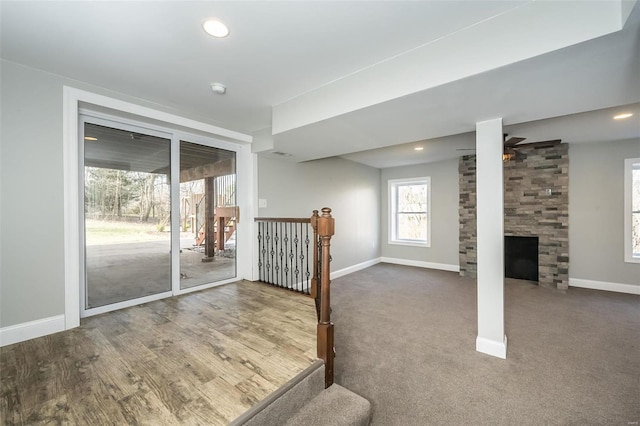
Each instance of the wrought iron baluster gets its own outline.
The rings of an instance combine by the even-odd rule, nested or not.
[[[295,257],[294,246],[294,227],[295,227],[293,223],[291,223],[290,225],[289,223],[290,232],[290,236],[289,259],[290,267],[291,269],[290,278],[292,285],[292,287],[297,288],[297,285],[294,278],[294,261]]]
[[[287,223],[282,223],[284,235],[283,247],[284,265],[284,279],[285,287],[290,288],[290,283],[288,277],[289,268],[288,261],[288,250],[289,236],[287,227]]]
[[[272,283],[277,285],[277,267],[278,269],[276,253],[277,239],[277,224],[274,222],[272,231],[273,231],[271,250],[272,266]]]
[[[267,275],[268,281],[269,283],[273,284],[272,272],[273,270],[273,265],[271,257],[271,246],[273,242],[272,223],[268,223],[269,237],[267,241],[266,249],[266,253],[268,265],[268,271]]]
[[[258,258],[258,268],[259,280],[263,282],[262,275],[262,259],[260,255],[260,249],[262,242],[262,223],[258,223],[258,249],[259,253]]]
[[[282,223],[279,223],[280,233],[280,249],[276,252],[279,256],[280,260],[279,261],[280,271],[279,269],[280,274],[279,281],[281,287],[286,288],[286,283],[285,283],[283,278],[284,270],[283,260],[282,239]]]
[[[297,223],[293,225],[293,229],[295,230],[295,234],[293,238],[293,241],[295,245],[295,252],[294,250],[295,255],[294,255],[296,262],[296,267],[294,271],[295,273],[296,286],[300,285],[301,286],[304,284],[300,282],[300,268],[298,268],[298,243],[300,242],[298,239],[298,225]],[[302,222],[300,225],[300,229],[302,229]]]
[[[263,238],[263,242],[261,250],[261,253],[263,265],[263,278],[265,282],[268,282],[267,273],[267,269],[266,264],[267,260],[266,255],[266,250],[265,246],[266,242],[266,223],[262,223],[263,234],[265,234],[265,237]]]
[[[301,259],[303,262],[306,256],[306,268],[305,277],[307,285],[307,289],[309,287],[311,272],[310,274],[309,263],[309,246],[310,242],[309,237],[309,226],[306,227],[305,244],[305,251],[303,252],[307,253],[307,256],[302,255],[302,259]]]
[[[272,251],[274,260],[274,269],[273,267],[274,279],[273,277],[274,283],[278,286],[280,286],[279,279],[279,272],[280,268],[278,260],[278,250],[279,240],[278,227],[278,223],[274,223],[274,235]]]
[[[316,244],[315,219],[318,211],[314,211],[314,215],[311,219],[303,218],[286,219],[282,218],[255,218],[258,223],[256,235],[258,246],[258,254],[257,263],[259,280],[279,287],[310,295],[317,285],[315,268],[318,268],[318,253],[311,250],[317,250]]]
[[[290,277],[291,267],[290,259],[291,259],[290,253],[291,253],[291,223],[283,223],[286,231],[286,239],[285,250],[286,262],[285,277],[287,281],[287,286],[294,287],[292,281]]]
[[[284,261],[283,254],[284,247],[286,243],[285,241],[286,235],[285,230],[283,230],[283,223],[280,223],[280,248],[279,253],[281,270],[280,268],[280,282],[282,287],[285,288],[287,287],[286,281],[284,280],[284,276],[286,265]]]
[[[263,261],[265,265],[265,282],[270,282],[269,276],[270,266],[267,250],[270,238],[269,229],[269,224],[267,223],[266,222],[264,227],[265,233],[265,241],[262,249]]]

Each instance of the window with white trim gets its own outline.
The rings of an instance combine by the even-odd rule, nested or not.
[[[640,263],[640,158],[625,159],[624,177],[625,207],[624,241],[625,247],[625,262]]]
[[[397,179],[388,181],[389,205],[389,244],[397,244],[423,246],[430,247],[430,176],[410,179]]]

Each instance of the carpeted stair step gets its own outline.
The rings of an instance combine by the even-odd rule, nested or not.
[[[229,426],[368,426],[371,415],[371,406],[369,401],[350,391],[336,384],[324,390],[324,374],[325,370],[323,360],[318,360],[311,366],[237,418]]]
[[[337,384],[334,384],[321,392],[306,404],[285,423],[286,426],[307,426],[311,425],[324,426],[365,426],[369,425],[371,413],[371,405],[369,401],[360,396]]]

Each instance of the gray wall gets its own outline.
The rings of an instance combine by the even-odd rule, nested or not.
[[[340,158],[331,158],[301,163],[294,163],[282,160],[258,157],[258,190],[259,198],[266,199],[268,207],[259,209],[259,217],[309,217],[314,209],[330,207],[336,222],[335,236],[332,240],[332,272],[360,263],[378,258],[380,254],[379,227],[380,217],[380,173],[378,169]]]
[[[451,265],[459,265],[458,247],[459,241],[458,208],[459,189],[458,172],[458,159],[417,165],[381,169],[381,256],[386,257]],[[430,247],[414,247],[388,244],[388,209],[388,180],[394,179],[418,177],[431,176],[431,226],[432,238]]]
[[[0,328],[64,313],[63,198],[63,136],[62,132],[63,114],[63,84],[215,125],[211,119],[128,97],[124,95],[3,60],[0,63],[0,97],[1,101],[0,164]]]
[[[570,277],[589,280],[640,285],[640,264],[625,263],[623,241],[624,196],[623,185],[624,158],[640,158],[640,138],[626,141],[569,145],[569,223]]]
[[[62,124],[62,86],[54,76],[7,64],[3,60],[1,72],[1,169],[0,194],[2,199],[0,232],[1,250],[0,326],[6,326],[61,314],[64,310],[63,213]]]

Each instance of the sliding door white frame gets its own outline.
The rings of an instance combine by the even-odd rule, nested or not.
[[[247,275],[240,273],[240,267],[241,259],[246,255],[248,247],[244,247],[246,241],[237,239],[236,252],[236,277],[211,283],[198,285],[193,287],[185,288],[180,288],[180,274],[179,261],[180,243],[179,239],[180,219],[179,211],[180,207],[179,200],[180,182],[177,181],[175,187],[176,194],[172,194],[172,204],[175,203],[172,207],[173,211],[179,214],[172,214],[172,230],[176,229],[176,234],[173,238],[173,242],[172,251],[177,255],[172,257],[174,263],[172,264],[173,284],[173,291],[175,295],[180,295],[225,284],[236,281],[240,278],[245,278]],[[244,172],[243,168],[239,166],[242,151],[242,147],[237,145],[215,140],[190,133],[176,131],[174,134],[174,142],[172,146],[172,155],[179,160],[172,164],[172,175],[179,176],[180,170],[179,154],[181,141],[197,144],[214,148],[219,148],[236,153],[236,174],[238,181]],[[237,234],[241,234],[246,232],[246,226],[242,227],[238,226]],[[236,183],[236,190],[243,194],[242,188]],[[174,190],[172,181],[172,191]]]
[[[81,276],[81,251],[85,245],[81,239],[80,196],[80,147],[83,136],[79,130],[81,105],[85,113],[90,110],[92,116],[111,117],[98,110],[106,110],[114,111],[118,123],[142,125],[147,128],[163,131],[174,128],[181,130],[169,130],[172,135],[172,155],[178,150],[177,161],[172,162],[172,172],[179,176],[179,143],[174,143],[182,138],[198,143],[208,140],[205,144],[236,151],[238,183],[238,205],[242,211],[253,212],[256,189],[254,183],[253,155],[250,150],[251,136],[120,100],[65,86],[63,90],[63,152],[65,189],[64,194],[65,207],[64,216],[65,292],[65,329],[76,327],[80,325],[81,301],[80,286]],[[251,226],[247,219],[238,223],[237,277],[232,279],[183,290],[174,288],[179,285],[179,270],[172,259],[173,278],[172,294],[181,294],[225,283],[243,278],[252,279],[252,240],[250,236]],[[179,205],[179,184],[172,184],[172,209]],[[172,218],[172,232],[178,232],[179,216],[174,214]],[[178,244],[177,252],[174,241],[172,248],[175,253],[179,253],[179,239],[173,238]]]
[[[144,123],[136,123],[84,109],[79,111],[78,178],[79,185],[78,189],[79,199],[85,191],[84,170],[84,131],[86,123],[123,130],[131,132],[140,133],[165,139],[173,146],[172,133],[144,126]],[[80,293],[80,314],[81,318],[100,314],[137,305],[172,296],[173,294],[171,290],[92,308],[87,308],[86,253],[84,205],[83,200],[79,200],[79,216],[80,220],[79,241],[81,251],[80,256],[80,279],[79,283]],[[173,196],[173,181],[171,187],[171,209],[174,209]],[[173,168],[173,152],[171,152],[170,163]],[[173,245],[173,222],[171,240]],[[173,268],[171,280],[173,283]]]

